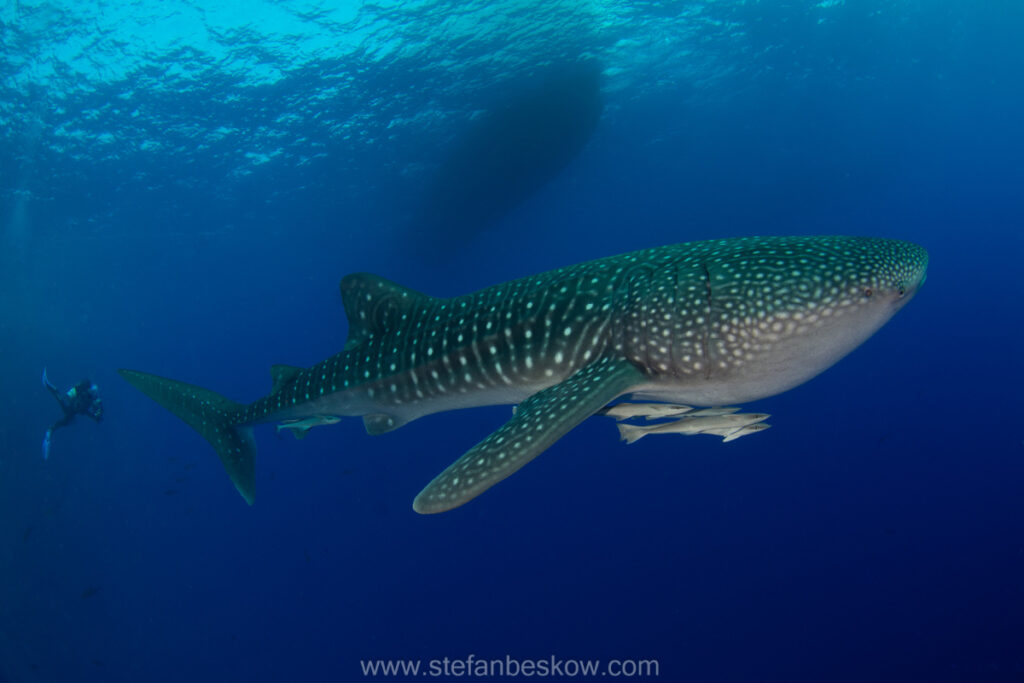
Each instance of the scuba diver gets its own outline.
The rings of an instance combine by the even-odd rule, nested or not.
[[[53,431],[71,423],[76,415],[81,414],[86,415],[97,422],[101,422],[103,418],[103,407],[98,388],[91,380],[85,379],[65,392],[61,392],[48,380],[45,368],[41,379],[43,384],[51,393],[60,405],[64,415],[52,424],[46,431],[43,443],[43,459],[48,459]]]

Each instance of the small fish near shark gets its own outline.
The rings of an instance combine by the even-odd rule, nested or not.
[[[370,274],[344,276],[340,288],[350,327],[345,349],[310,368],[273,365],[271,393],[249,404],[239,404],[198,386],[132,370],[118,371],[128,382],[186,422],[212,445],[240,494],[251,504],[254,500],[255,424],[277,422],[298,434],[341,417],[362,417],[369,434],[383,434],[430,413],[488,405],[519,404],[511,419],[444,470],[415,497],[413,510],[426,514],[457,508],[526,465],[586,418],[601,411],[613,415],[617,398],[711,407],[710,413],[664,425],[645,425],[625,438],[663,431],[714,433],[728,438],[737,430],[758,431],[762,414],[744,416],[716,406],[745,403],[783,392],[816,376],[865,341],[911,299],[925,280],[928,253],[916,244],[892,239],[834,236],[724,238],[652,248],[574,265],[447,299],[431,297]],[[665,414],[653,405],[637,416]]]
[[[740,413],[740,407],[723,407],[700,409],[677,404],[639,403],[620,403],[603,409],[597,412],[616,419],[621,438],[628,444],[632,443],[649,434],[706,434],[722,436],[725,443],[746,435],[765,430],[771,426],[762,422],[771,415],[760,413]],[[623,421],[642,417],[647,424],[631,424]],[[681,417],[682,418],[671,422],[652,422],[650,421]]]
[[[762,422],[771,416],[763,413],[737,413],[711,416],[686,416],[676,421],[651,425],[636,425],[620,422],[617,426],[623,441],[630,444],[649,434],[667,434],[672,433],[688,435],[693,434],[709,434],[723,437],[723,442],[728,442],[745,435],[766,429],[769,425]]]
[[[664,418],[676,417],[693,411],[694,407],[676,404],[656,403],[619,403],[599,410],[598,413],[613,418],[618,421],[636,418],[642,418],[649,421]]]
[[[283,420],[277,425],[276,429],[277,435],[283,430],[290,430],[296,439],[300,440],[306,437],[311,428],[318,426],[335,424],[340,422],[341,418],[333,415],[314,415],[300,419],[289,419]]]

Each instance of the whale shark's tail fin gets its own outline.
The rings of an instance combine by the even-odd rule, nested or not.
[[[207,440],[215,449],[237,490],[250,505],[254,502],[254,461],[256,449],[251,427],[239,426],[239,417],[243,406],[227,399],[214,392],[190,384],[136,371],[120,369],[119,374],[136,388],[184,421]]]

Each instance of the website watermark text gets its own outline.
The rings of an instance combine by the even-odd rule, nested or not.
[[[427,660],[360,660],[363,677],[503,678],[579,678],[596,677],[619,678],[654,678],[660,676],[660,665],[657,659],[584,659],[560,658],[553,655],[546,658],[517,658],[507,655],[502,658],[481,658],[471,654],[460,658],[447,657]]]

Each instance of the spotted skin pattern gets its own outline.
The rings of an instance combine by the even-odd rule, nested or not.
[[[906,242],[876,238],[821,236],[817,237],[754,237],[696,242],[643,250],[566,267],[449,299],[433,298],[369,274],[348,275],[340,284],[351,331],[344,350],[308,369],[274,365],[272,392],[248,405],[237,404],[199,387],[135,371],[120,371],[129,382],[186,421],[214,446],[242,496],[252,503],[254,445],[248,431],[253,424],[327,416],[362,416],[368,432],[378,435],[433,412],[504,403],[522,403],[511,420],[440,474],[416,499],[413,509],[429,514],[461,505],[526,464],[580,422],[620,396],[711,406],[751,401],[784,391],[818,374],[869,337],[912,297],[924,279],[928,256],[921,247]]]
[[[630,363],[611,357],[607,357],[590,364],[569,378],[535,394],[522,403],[513,418],[465,454],[434,479],[414,500],[413,509],[421,513],[441,512],[465,502],[516,471],[545,450],[579,423],[602,408],[638,380],[639,372]]]

